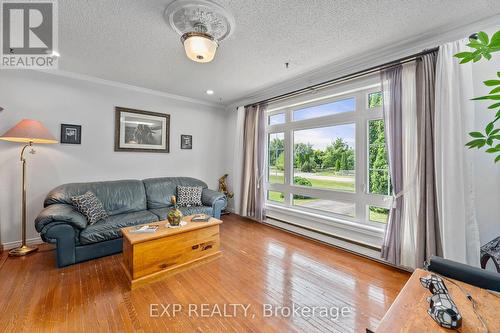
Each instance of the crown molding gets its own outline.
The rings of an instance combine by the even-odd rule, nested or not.
[[[400,42],[382,46],[376,49],[368,50],[357,56],[352,56],[346,60],[342,60],[318,67],[314,69],[298,75],[292,78],[257,90],[244,97],[227,102],[228,109],[234,109],[239,106],[254,103],[279,95],[326,81],[338,77],[362,70],[366,68],[385,63],[419,52],[425,49],[432,48],[451,41],[466,37],[473,33],[481,30],[498,26],[500,21],[500,15],[495,15],[485,19],[479,20],[465,25],[443,26],[428,33],[417,36]]]
[[[220,109],[224,109],[224,104],[209,102],[202,100],[156,90],[133,85],[128,84],[116,81],[108,80],[84,74],[69,71],[59,70],[47,70],[33,69],[35,71],[47,74],[69,78],[99,84],[110,86],[112,87],[125,89],[143,93],[157,96],[164,97],[171,99],[190,103],[203,105],[213,107]]]

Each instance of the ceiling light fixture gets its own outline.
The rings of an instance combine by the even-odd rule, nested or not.
[[[195,62],[206,63],[214,59],[220,41],[228,37],[234,29],[234,17],[221,6],[208,0],[176,0],[171,3],[165,11],[165,18],[173,29],[181,36],[181,40],[187,57]]]
[[[209,95],[213,95],[214,93],[214,91],[209,89],[210,90],[206,90],[206,94]]]

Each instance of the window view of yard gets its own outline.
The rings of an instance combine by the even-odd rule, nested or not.
[[[293,200],[293,206],[299,206],[333,213],[343,215],[354,217],[355,215],[355,203],[347,203],[316,198],[305,196],[298,195],[294,195]]]
[[[295,185],[308,186],[319,188],[353,192],[355,191],[355,153],[354,149],[355,141],[355,124],[341,125],[294,131],[294,168],[293,173]]]
[[[369,206],[369,220],[374,222],[385,223],[388,221],[389,209],[372,206]]]

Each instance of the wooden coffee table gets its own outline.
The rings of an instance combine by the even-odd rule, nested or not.
[[[133,233],[129,232],[135,227],[129,227],[121,229],[123,236],[123,260],[122,265],[129,281],[129,288],[133,289],[148,283],[153,282],[168,276],[209,261],[221,255],[220,249],[219,226],[223,221],[213,218],[206,222],[191,222],[191,215],[182,219],[188,224],[179,228],[167,228],[168,221],[153,222],[147,225],[159,225],[157,231],[153,233]]]

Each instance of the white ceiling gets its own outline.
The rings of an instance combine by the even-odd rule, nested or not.
[[[59,0],[59,31],[60,69],[137,86],[203,100],[228,104],[270,86],[285,81],[323,66],[365,54],[443,27],[463,25],[500,13],[500,1],[492,0],[320,0],[215,0],[233,13],[236,21],[236,28],[232,36],[221,43],[215,59],[212,63],[202,64],[194,63],[186,58],[178,36],[163,19],[163,12],[171,0]],[[212,97],[204,94],[207,89],[214,89],[215,93]],[[284,64],[290,61],[290,68],[286,70]]]

